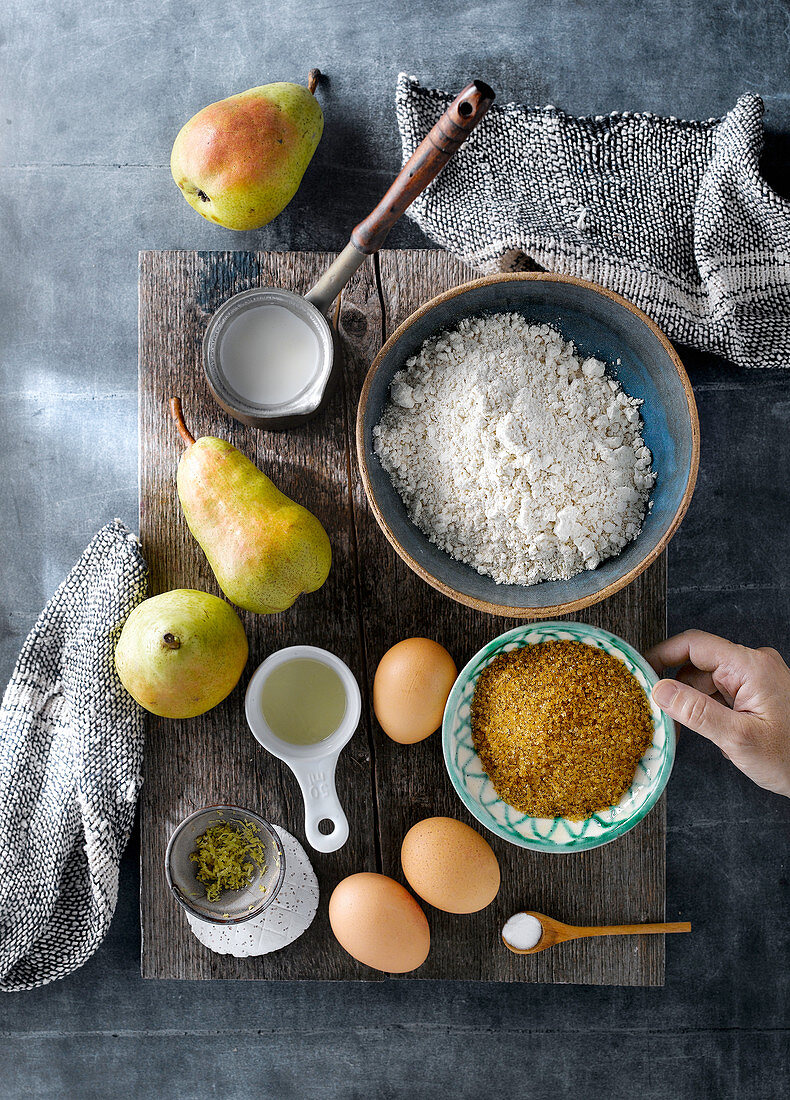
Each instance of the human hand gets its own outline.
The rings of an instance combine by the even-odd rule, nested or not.
[[[660,677],[668,669],[677,668],[676,679],[661,679],[652,690],[653,699],[669,717],[715,743],[729,760],[758,785],[773,792],[790,797],[790,669],[777,651],[769,648],[751,649],[699,630],[688,630],[655,646],[646,657]]]

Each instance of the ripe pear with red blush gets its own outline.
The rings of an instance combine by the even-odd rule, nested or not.
[[[205,218],[227,228],[241,231],[260,228],[277,216],[293,198],[320,140],[323,130],[323,113],[313,93],[321,73],[312,69],[307,86],[280,82],[257,87],[206,106],[184,125],[175,139],[171,155],[171,173],[187,202]]]

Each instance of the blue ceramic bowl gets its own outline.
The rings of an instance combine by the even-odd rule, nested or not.
[[[624,834],[641,821],[655,804],[667,783],[674,761],[676,736],[674,724],[652,701],[650,692],[658,677],[645,659],[622,639],[606,631],[583,623],[565,622],[544,622],[516,628],[494,639],[475,654],[459,675],[451,691],[444,713],[442,731],[444,757],[449,776],[464,805],[483,825],[498,836],[521,847],[556,854],[581,851],[600,846]],[[637,767],[633,782],[616,806],[601,811],[582,821],[563,818],[537,818],[526,815],[500,799],[483,768],[473,743],[471,723],[471,702],[480,673],[498,656],[524,646],[555,640],[570,640],[594,646],[622,661],[637,680],[647,696],[653,723],[653,738]]]
[[[604,599],[628,584],[660,555],[681,522],[693,493],[699,458],[699,425],[693,393],[685,369],[669,341],[644,313],[613,292],[573,277],[542,274],[501,274],[470,282],[428,302],[401,324],[384,345],[370,368],[360,398],[357,420],[357,449],[364,486],[376,518],[393,547],[413,570],[435,588],[462,603],[493,614],[525,618],[551,617],[576,611]],[[643,400],[644,440],[652,453],[657,482],[652,494],[653,506],[638,537],[617,556],[568,580],[548,581],[533,586],[501,585],[452,558],[434,544],[411,522],[401,499],[374,452],[372,433],[387,403],[392,378],[421,347],[425,340],[457,325],[465,317],[512,311],[519,312],[531,322],[551,324],[584,355],[600,358],[629,395]]]

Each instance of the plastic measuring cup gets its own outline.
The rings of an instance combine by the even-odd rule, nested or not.
[[[252,734],[261,745],[290,768],[299,783],[305,806],[305,833],[308,843],[318,852],[329,853],[341,848],[349,836],[348,820],[338,798],[335,785],[335,771],[339,755],[356,730],[361,714],[361,694],[356,679],[346,664],[331,652],[317,647],[302,645],[285,648],[274,653],[260,665],[251,678],[245,697],[245,713]],[[320,741],[310,744],[296,744],[282,740],[271,729],[265,719],[262,707],[262,695],[265,682],[273,670],[290,661],[307,659],[319,662],[331,668],[337,675],[344,689],[346,700],[345,712],[336,730]],[[329,821],[333,827],[331,831],[321,832],[319,823]]]

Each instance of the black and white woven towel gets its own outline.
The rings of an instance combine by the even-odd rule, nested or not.
[[[146,569],[136,538],[118,520],[101,529],[47,606],[26,641],[0,707],[0,990],[13,991],[29,989],[64,976],[79,966],[94,952],[108,929],[117,898],[119,860],[131,831],[141,778],[143,738],[142,711],[123,688],[114,669],[114,647],[126,616],[146,596]]]
[[[495,106],[437,179],[413,205],[409,214],[431,238],[483,271],[538,267],[591,280],[618,292],[647,312],[675,341],[719,354],[747,367],[790,367],[790,204],[773,192],[759,175],[763,105],[756,95],[744,95],[723,119],[698,122],[627,113],[587,118],[572,118],[553,107]],[[453,97],[421,87],[413,78],[400,74],[395,105],[406,159]]]

